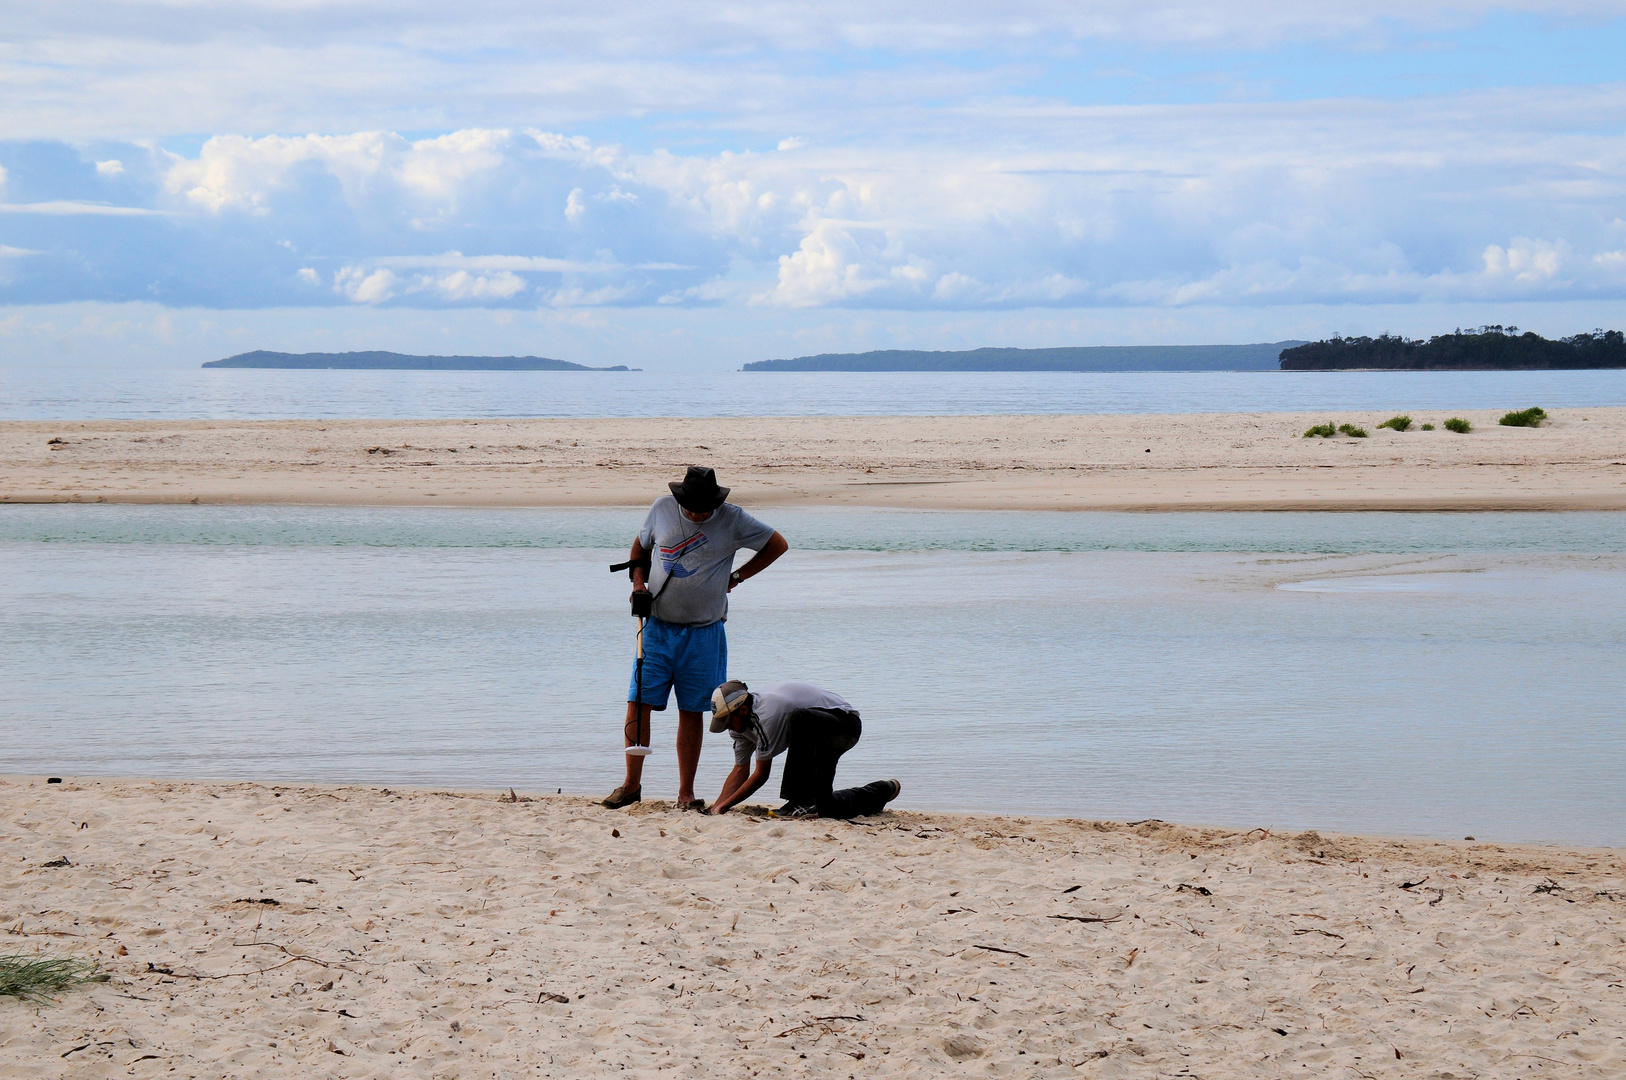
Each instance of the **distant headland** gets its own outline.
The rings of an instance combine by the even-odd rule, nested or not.
[[[624,365],[596,368],[562,360],[532,356],[416,356],[383,351],[365,351],[338,353],[310,353],[296,354],[257,350],[202,364],[204,368],[315,369],[518,371],[636,371]]]
[[[1516,326],[1486,325],[1477,329],[1433,336],[1426,341],[1385,334],[1375,337],[1339,337],[1293,346],[1280,352],[1280,368],[1285,371],[1350,370],[1528,370],[1626,368],[1626,340],[1621,331],[1597,331],[1551,341],[1532,332],[1520,333]]]
[[[1301,345],[1301,340],[1270,343],[1235,345],[1111,346],[1047,348],[984,348],[962,351],[882,350],[859,353],[832,353],[746,363],[744,371],[953,372],[1091,372],[1276,370],[1283,349]]]

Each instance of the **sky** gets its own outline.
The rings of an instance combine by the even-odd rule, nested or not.
[[[1483,323],[1515,324],[1555,336],[1626,322],[1626,0],[1263,3],[1252,0],[697,2],[626,3],[114,0],[0,3],[0,365],[185,366],[247,350],[530,354],[682,372],[816,352],[892,348],[1251,342],[1390,331],[1420,336]]]

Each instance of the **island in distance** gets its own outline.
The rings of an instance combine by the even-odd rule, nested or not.
[[[257,350],[202,364],[205,368],[319,369],[392,370],[543,371],[637,371],[624,365],[597,368],[561,360],[534,356],[416,356],[383,351],[365,351],[338,353],[310,353],[296,354]]]
[[[873,372],[928,371],[980,372],[999,371],[1026,372],[1249,371],[1276,370],[1282,350],[1304,344],[1298,340],[1240,345],[1108,346],[1044,348],[983,348],[961,351],[884,350],[859,353],[833,353],[746,363],[744,371],[828,371]]]

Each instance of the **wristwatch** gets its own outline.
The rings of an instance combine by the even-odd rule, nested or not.
[[[731,572],[729,579],[730,587],[736,586],[741,583],[743,579],[738,570]]]

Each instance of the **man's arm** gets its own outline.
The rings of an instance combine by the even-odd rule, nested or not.
[[[772,758],[754,758],[752,772],[746,777],[744,766],[736,765],[725,782],[723,790],[709,812],[720,815],[750,796],[766,782],[771,772]]]
[[[756,555],[736,571],[739,581],[749,579],[768,567],[788,550],[788,543],[778,531],[774,531],[772,535]],[[735,582],[731,581],[730,590],[734,587]]]
[[[634,564],[629,571],[633,585],[633,592],[640,592],[647,591],[646,582],[646,569],[640,564],[644,557],[644,550],[640,539],[635,537],[630,550],[630,559]]]

